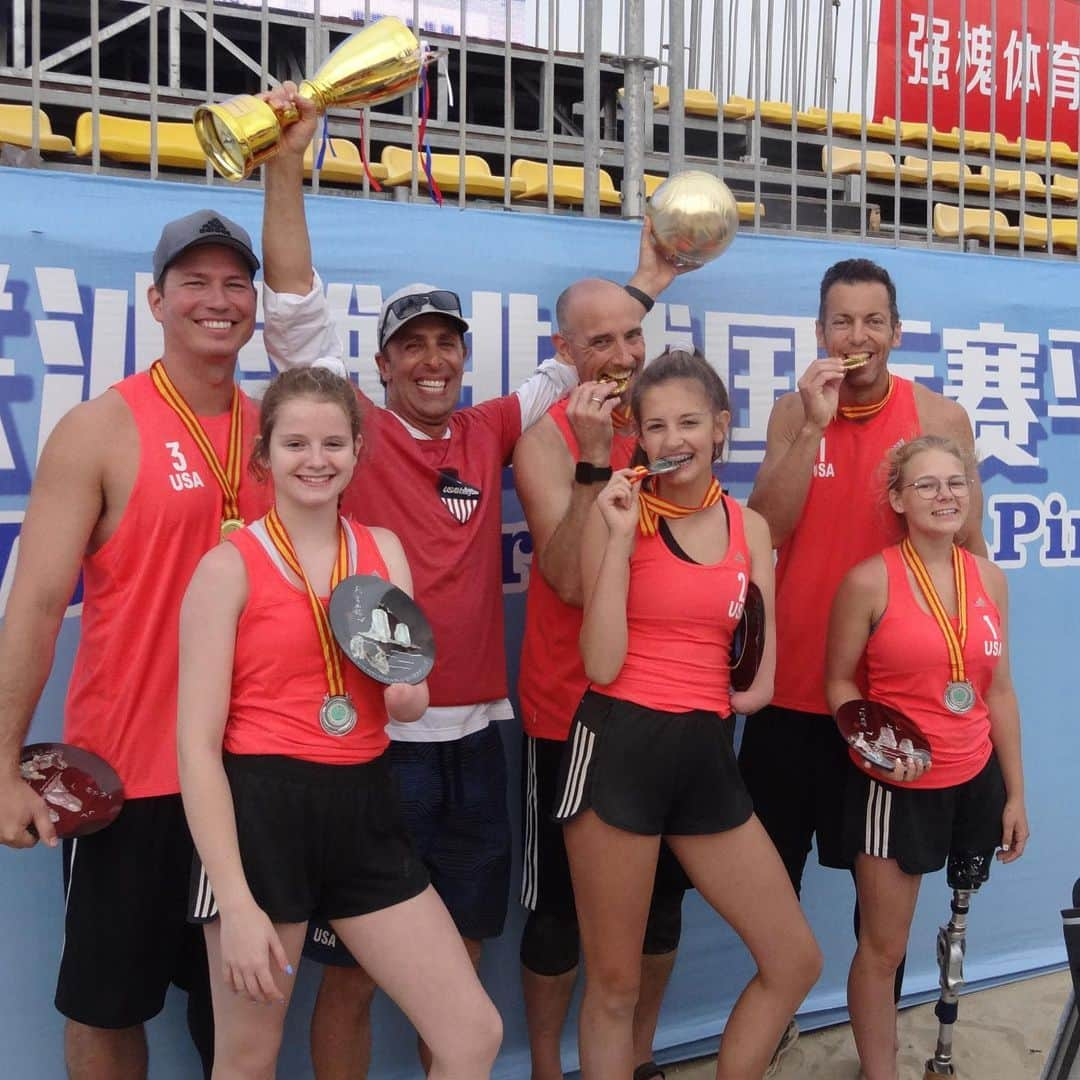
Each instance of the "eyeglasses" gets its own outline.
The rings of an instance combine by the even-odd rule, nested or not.
[[[914,488],[915,492],[924,500],[931,500],[937,497],[942,491],[943,483],[940,479],[932,477],[923,477],[902,486]],[[953,497],[962,498],[969,494],[970,482],[967,477],[960,475],[955,475],[944,481],[944,485]]]
[[[460,315],[461,305],[459,296],[454,292],[447,290],[436,290],[431,292],[411,294],[397,299],[387,307],[386,322],[391,316],[400,320],[428,306],[440,311],[452,312]]]

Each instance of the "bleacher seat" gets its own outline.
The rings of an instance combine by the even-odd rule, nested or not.
[[[1022,189],[1026,196],[1044,197],[1046,192],[1045,184],[1041,176],[1036,172],[1028,170],[1024,172],[999,169],[995,172],[995,179],[998,185],[997,190],[1013,195],[1019,195]],[[989,172],[989,166],[985,166],[984,171]]]
[[[427,188],[427,178],[414,150],[393,146],[384,146],[380,160],[388,173],[382,184],[387,187],[399,187],[411,184],[414,168],[420,186]],[[493,175],[487,161],[478,155],[465,155],[465,194],[481,197],[501,199],[504,195],[505,177]],[[460,158],[455,154],[432,154],[432,175],[441,190],[446,193],[458,193],[460,179]],[[511,196],[523,195],[526,184],[522,181],[511,178],[509,182]]]
[[[101,113],[99,117],[100,153],[102,157],[122,162],[148,164],[151,159],[151,122]],[[157,144],[158,164],[165,166],[203,171],[207,160],[190,122],[158,122],[157,127]],[[91,156],[93,148],[92,112],[84,112],[77,119],[75,138],[75,153],[80,157]]]
[[[1080,182],[1074,177],[1059,175],[1052,175],[1051,192],[1052,198],[1074,202],[1077,202],[1080,195]]]
[[[832,116],[832,129],[834,134],[839,134],[855,138],[861,138],[863,118],[861,113],[853,112],[833,111]],[[868,140],[894,142],[895,127],[867,119],[865,127]],[[818,107],[811,107],[806,110],[808,114],[821,118],[823,122],[821,130],[826,130],[828,123],[828,114],[826,109]]]
[[[524,186],[515,195],[515,199],[526,200],[547,199],[549,191],[548,184],[548,168],[546,163],[527,159],[518,159],[513,162],[511,173],[512,180],[519,180]],[[554,202],[564,205],[578,206],[584,203],[584,171],[583,167],[555,164],[552,168],[552,180],[551,191]],[[621,206],[621,197],[615,188],[610,174],[605,169],[599,169],[599,197],[601,206],[616,207]]]
[[[964,148],[970,151],[981,153],[989,153],[992,145],[999,155],[1008,144],[1009,140],[999,132],[992,136],[989,132],[965,129],[962,137]],[[953,127],[952,134],[960,136],[959,128]]]
[[[685,88],[684,93],[684,111],[686,115],[708,118],[716,118],[719,111],[719,103],[717,97],[710,90],[697,88]],[[667,85],[653,84],[653,109],[658,111],[667,110],[670,106],[670,90]],[[747,110],[745,106],[728,101],[724,106],[724,115],[726,119],[738,120],[747,118],[753,112]],[[622,87],[617,91],[620,101],[624,95],[624,91]]]
[[[975,238],[989,242],[992,222],[994,243],[1012,246],[1019,246],[1021,229],[1010,225],[1003,211],[995,210],[992,219],[989,209],[965,208],[963,216],[963,233],[965,238]],[[959,207],[950,204],[936,203],[933,210],[933,228],[935,236],[941,239],[954,240],[960,236],[960,216]]]
[[[902,121],[897,122],[892,117],[884,116],[882,122],[885,126],[894,129],[899,128],[900,142],[925,146],[929,137],[932,147],[939,149],[954,151],[959,149],[961,140],[958,132],[944,132],[921,122]]]
[[[1019,138],[1012,140],[1007,139],[998,148],[997,152],[1004,156],[1015,158],[1025,157],[1028,162],[1035,164],[1046,161],[1047,145],[1045,140],[1029,138],[1023,140]],[[1077,154],[1063,141],[1054,141],[1050,143],[1051,160],[1059,164],[1076,166],[1078,160]]]
[[[762,122],[766,124],[790,128],[792,119],[792,104],[776,101],[762,100],[757,103],[757,112]],[[805,110],[796,113],[796,126],[806,130],[819,131],[824,130],[826,123],[824,116],[818,112]],[[743,110],[747,119],[755,115],[755,103],[753,99],[733,95],[729,98],[726,106]]]
[[[959,190],[962,176],[965,191],[980,193],[988,193],[991,186],[988,177],[975,173],[966,163],[962,168],[959,162],[935,160],[932,167],[932,183],[938,186],[947,187]],[[925,187],[929,163],[928,159],[907,155],[904,159],[905,175],[910,178],[910,182],[919,183]]]
[[[863,155],[860,150],[840,147],[822,146],[822,172],[828,174],[830,165],[833,176],[852,175],[861,175],[863,171]],[[896,165],[892,155],[884,151],[867,149],[865,156],[865,170],[868,178],[884,182],[893,182],[896,175]]]
[[[364,172],[359,146],[348,139],[332,137],[326,150],[319,174],[321,182],[352,184],[363,184]],[[305,177],[311,178],[318,142],[313,146],[309,145],[304,154],[303,163]],[[386,179],[387,173],[386,167],[377,162],[370,162],[369,167],[374,178],[381,181]]]
[[[25,147],[32,147],[32,125],[33,115],[31,106],[14,104],[0,104],[0,142]],[[71,153],[73,146],[71,140],[65,136],[53,133],[50,119],[44,110],[38,108],[39,136],[39,148],[43,151],[57,153]]]

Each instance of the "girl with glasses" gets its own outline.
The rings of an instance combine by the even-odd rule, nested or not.
[[[853,860],[861,919],[858,946],[849,974],[848,1002],[859,1057],[866,1080],[894,1080],[897,1075],[894,974],[905,953],[922,875],[940,869],[953,854],[989,861],[996,848],[998,860],[1008,863],[1022,855],[1028,836],[1021,757],[1019,711],[1009,672],[1006,580],[1000,568],[956,545],[969,514],[973,466],[950,439],[928,435],[900,445],[889,457],[887,501],[906,529],[906,539],[853,568],[842,582],[832,608],[826,658],[826,694],[834,714],[847,701],[865,697],[900,711],[920,729],[930,744],[930,767],[910,757],[886,775],[852,752],[845,798],[845,854]]]
[[[780,859],[753,810],[738,770],[726,721],[735,712],[753,712],[770,701],[775,661],[772,619],[773,563],[769,531],[763,519],[722,493],[713,472],[731,423],[727,391],[702,355],[670,351],[648,364],[633,386],[630,406],[638,432],[637,463],[652,465],[665,458],[668,470],[646,479],[635,468],[617,470],[596,500],[582,539],[584,610],[580,644],[590,687],[578,707],[564,759],[555,816],[563,823],[585,960],[586,977],[579,1032],[582,1076],[587,1080],[624,1080],[634,1072],[633,1022],[641,968],[641,949],[662,836],[697,890],[744,940],[758,968],[733,1008],[719,1049],[718,1078],[762,1076],[791,1017],[819,974],[821,957]],[[733,692],[729,677],[731,644],[751,581],[762,591],[768,633],[761,664],[749,689]]]

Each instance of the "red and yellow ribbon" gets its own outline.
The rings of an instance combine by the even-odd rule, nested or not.
[[[723,493],[721,486],[715,477],[713,477],[702,501],[699,505],[690,507],[668,501],[647,490],[644,481],[639,492],[639,528],[642,535],[649,536],[656,536],[661,518],[676,519],[683,518],[719,503]]]
[[[895,384],[894,378],[890,374],[887,392],[881,400],[873,404],[865,405],[840,406],[838,412],[844,418],[850,420],[865,420],[875,415],[883,410],[891,398]]]
[[[161,360],[156,360],[151,366],[149,373],[153,384],[164,401],[177,415],[198,447],[223,494],[223,524],[234,522],[242,526],[238,500],[241,475],[243,436],[241,394],[234,384],[230,409],[230,422],[226,461],[223,466],[198,418],[172,382]]]
[[[318,635],[326,669],[330,696],[342,696],[346,693],[342,671],[341,653],[333,634],[328,613],[312,586],[297,556],[293,544],[274,506],[267,514],[265,520],[268,534],[275,548],[292,571],[303,583],[308,596]],[[344,524],[339,519],[338,534],[338,553],[332,573],[330,585],[331,591],[349,574],[348,549]]]
[[[900,544],[901,555],[912,574],[946,642],[953,682],[966,682],[963,651],[968,631],[967,614],[966,571],[962,553],[955,544],[952,548],[952,561],[957,603],[959,628],[954,628],[924,563],[909,539],[905,538]]]

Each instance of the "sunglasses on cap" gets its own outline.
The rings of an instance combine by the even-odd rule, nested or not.
[[[451,312],[460,316],[461,304],[459,296],[454,292],[447,290],[435,290],[425,293],[416,293],[401,297],[388,305],[385,322],[389,322],[390,317],[400,320],[429,306],[439,311]]]

